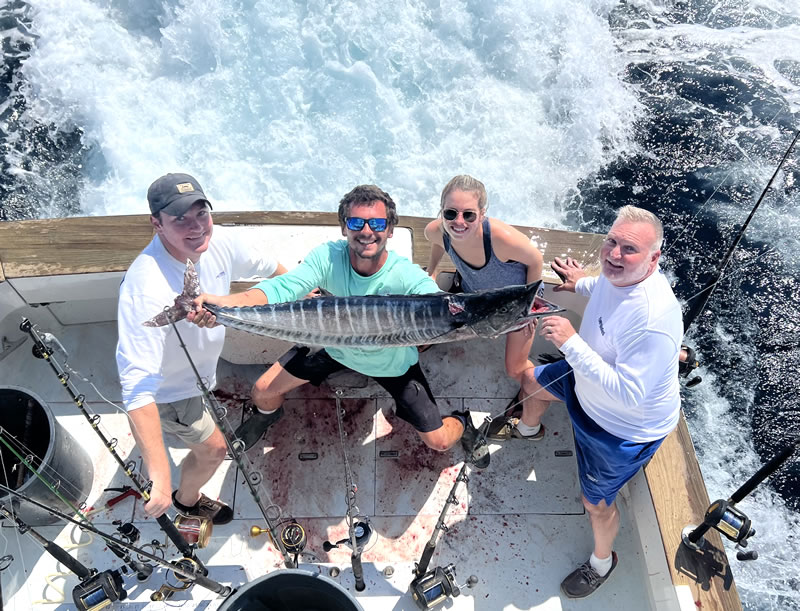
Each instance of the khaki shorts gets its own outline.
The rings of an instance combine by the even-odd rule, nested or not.
[[[158,404],[158,408],[161,421],[162,430],[175,435],[185,443],[189,445],[197,445],[207,440],[212,434],[216,428],[214,421],[203,405],[202,395],[191,398],[170,403]]]

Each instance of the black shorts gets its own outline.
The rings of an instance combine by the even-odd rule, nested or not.
[[[395,377],[371,377],[391,395],[396,404],[396,415],[413,426],[418,432],[430,432],[442,427],[442,419],[425,376],[418,363],[414,363],[403,375]],[[306,380],[317,387],[330,375],[347,367],[330,357],[324,349],[310,355],[308,347],[295,346],[278,360],[282,367],[291,375],[299,379]]]

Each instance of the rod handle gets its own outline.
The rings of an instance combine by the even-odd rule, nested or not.
[[[435,544],[429,541],[424,548],[420,561],[415,570],[416,577],[421,577],[426,574],[436,547]]]
[[[63,548],[51,541],[43,541],[42,545],[45,550],[59,562],[65,566],[82,580],[86,579],[92,575],[91,571],[68,553]]]
[[[355,580],[355,587],[356,591],[361,592],[365,590],[365,584],[363,574],[363,570],[360,552],[351,554],[351,562],[353,573]]]

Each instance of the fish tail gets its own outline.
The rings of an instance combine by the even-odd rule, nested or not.
[[[191,260],[187,260],[187,265],[184,274],[184,281],[183,292],[175,298],[174,303],[152,318],[142,323],[145,327],[161,327],[185,319],[188,314],[193,308],[193,300],[200,295],[199,279],[194,266]]]

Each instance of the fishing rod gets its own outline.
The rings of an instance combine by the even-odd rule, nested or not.
[[[438,566],[431,570],[428,570],[437,545],[440,532],[447,532],[448,528],[445,521],[450,505],[459,505],[456,495],[457,488],[461,482],[468,484],[470,478],[466,472],[468,461],[466,458],[456,477],[436,523],[430,538],[424,548],[419,562],[415,563],[414,578],[410,585],[413,600],[420,609],[432,609],[443,603],[451,597],[456,597],[460,595],[461,589],[456,582],[456,570],[455,565],[451,563],[443,567]],[[479,429],[478,439],[485,436],[492,419],[489,415]],[[477,584],[478,578],[472,574],[467,581],[467,587],[472,588]]]
[[[229,453],[243,474],[248,488],[267,525],[266,531],[258,527],[251,528],[251,536],[257,536],[263,532],[268,532],[273,543],[283,558],[285,566],[290,569],[296,568],[298,562],[290,556],[290,550],[297,555],[301,552],[305,545],[305,530],[293,519],[281,520],[281,508],[271,502],[268,508],[263,506],[262,495],[269,497],[263,486],[263,475],[255,469],[245,453],[243,442],[237,438],[227,420],[227,410],[219,404],[200,375],[174,320],[169,320],[197,380],[197,385],[203,395],[205,407],[221,431]],[[283,530],[279,533],[276,523],[284,524]],[[273,515],[269,516],[271,508]],[[167,308],[165,312],[169,316]]]
[[[195,584],[225,597],[233,593],[234,589],[219,583],[207,577],[207,572],[196,559],[184,557],[177,561],[169,561],[159,556],[133,544],[123,538],[117,538],[102,531],[90,523],[79,521],[61,512],[0,483],[0,491],[11,494],[15,497],[45,511],[51,515],[91,533],[103,539],[110,545],[116,545],[171,571],[177,578],[186,584]],[[160,591],[151,595],[151,600],[163,600],[167,597],[158,598]]]
[[[693,301],[701,297],[695,304],[688,308],[683,317],[684,331],[685,334],[699,315],[704,309],[742,238],[751,221],[784,164],[790,155],[800,136],[800,130],[798,130],[774,171],[772,175],[727,251],[715,272],[702,289],[692,296],[688,301]]]
[[[85,523],[92,523],[83,513],[59,491],[58,487],[44,477],[40,471],[44,471],[44,466],[40,466],[38,471],[29,460],[22,456],[19,452],[10,442],[6,440],[4,434],[8,432],[0,426],[0,441],[21,463],[25,467],[77,516]],[[144,581],[151,575],[153,570],[152,566],[140,562],[131,557],[125,550],[109,543],[109,550],[135,571],[139,581]],[[138,529],[130,523],[123,526],[121,522],[117,530],[121,533],[130,533],[129,537],[134,533],[138,533]],[[9,437],[14,438],[9,433]]]
[[[121,571],[117,570],[107,570],[101,572],[93,568],[88,568],[71,555],[62,547],[53,541],[46,538],[6,508],[4,504],[0,503],[0,521],[7,519],[15,524],[20,534],[26,534],[30,537],[49,554],[78,577],[80,581],[73,589],[72,594],[74,602],[79,611],[93,611],[101,609],[113,603],[127,598],[127,592],[124,587]]]
[[[70,380],[70,375],[56,360],[53,349],[48,345],[47,341],[59,342],[50,334],[40,334],[34,325],[24,316],[20,325],[20,330],[28,334],[31,338],[34,344],[32,352],[36,358],[44,359],[49,365],[80,411],[123,471],[133,483],[146,504],[150,499],[150,489],[152,482],[144,483],[140,475],[134,472],[135,466],[135,461],[124,462],[116,450],[118,442],[117,438],[108,439],[98,426],[101,419],[99,415],[89,413],[85,406],[85,395],[79,393]],[[156,522],[185,558],[192,559],[207,574],[205,567],[200,560],[196,558],[193,546],[189,544],[171,518],[165,513],[156,518]],[[206,521],[205,528],[210,528],[209,519],[200,517],[201,524]]]
[[[360,592],[365,589],[365,585],[361,560],[361,555],[372,533],[372,528],[367,518],[361,515],[356,503],[357,486],[354,482],[346,450],[343,417],[344,410],[341,406],[342,389],[336,389],[336,406],[338,427],[345,469],[346,501],[346,519],[348,526],[348,537],[334,543],[326,540],[323,544],[323,548],[326,552],[343,544],[348,544],[351,548],[351,564],[355,581],[355,589]],[[361,516],[364,520],[355,520]]]
[[[745,551],[749,539],[755,535],[756,531],[752,527],[752,522],[736,505],[749,494],[768,477],[778,470],[792,455],[800,442],[800,436],[796,439],[767,462],[726,500],[720,499],[713,502],[706,511],[703,522],[700,526],[689,525],[682,530],[682,543],[694,551],[701,550],[704,540],[705,533],[712,527],[736,544],[737,553],[736,558],[741,561],[754,560],[758,558],[758,552],[754,550]]]

